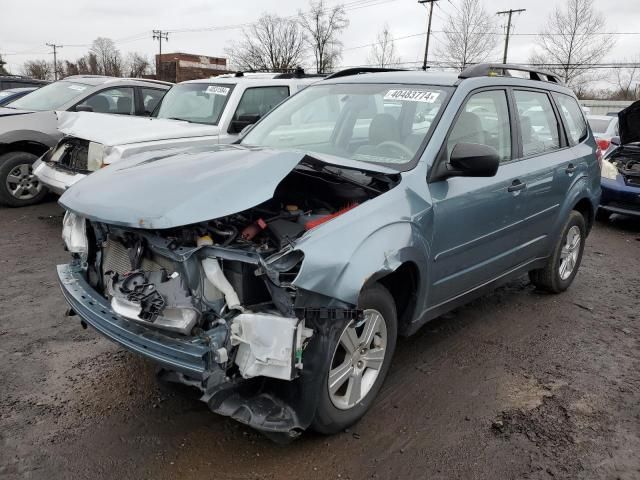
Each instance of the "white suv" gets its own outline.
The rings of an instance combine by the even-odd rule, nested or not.
[[[90,173],[138,152],[196,145],[209,145],[234,142],[243,128],[256,122],[281,101],[319,79],[302,73],[290,74],[256,73],[222,75],[208,79],[182,82],[171,88],[151,116],[146,118],[118,117],[86,112],[77,113],[59,112],[59,130],[66,135],[59,143],[34,164],[34,172],[40,181],[52,191],[59,194]]]

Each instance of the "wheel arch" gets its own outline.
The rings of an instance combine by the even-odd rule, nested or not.
[[[24,141],[19,141],[10,143],[0,144],[0,155],[3,155],[7,153],[20,152],[25,152],[33,154],[39,157],[45,153],[49,148],[48,146],[39,142],[35,141],[26,140]]]
[[[399,333],[404,334],[408,329],[414,319],[418,303],[418,292],[422,290],[420,286],[421,279],[419,266],[413,261],[406,261],[391,272],[387,271],[379,272],[368,279],[363,286],[363,290],[376,283],[380,284],[388,290],[394,300],[398,322],[398,327]]]
[[[592,227],[594,222],[596,209],[594,207],[593,203],[588,198],[584,197],[575,202],[572,209],[582,214],[585,220],[587,231],[588,234]]]

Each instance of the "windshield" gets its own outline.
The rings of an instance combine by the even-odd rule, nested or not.
[[[77,98],[79,100],[90,87],[84,84],[67,81],[59,81],[42,87],[8,104],[9,108],[37,111],[45,111],[58,109],[67,103]]]
[[[596,134],[602,134],[607,132],[610,123],[614,120],[613,118],[609,119],[601,119],[589,118],[588,122],[592,130]]]
[[[327,154],[360,161],[385,164],[400,169],[414,158],[423,141],[434,125],[434,121],[447,96],[448,88],[422,85],[359,84],[327,84],[311,86],[286,101],[268,115],[243,138],[242,144],[294,149],[323,154]]]
[[[234,85],[228,84],[187,83],[172,87],[164,97],[155,115],[158,118],[174,119],[197,123],[217,125]]]

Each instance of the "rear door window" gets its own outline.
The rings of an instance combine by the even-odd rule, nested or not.
[[[530,91],[515,90],[514,94],[517,112],[519,119],[522,139],[523,157],[541,154],[550,151],[556,150],[560,148],[560,140],[557,120],[550,100],[546,93]]]
[[[133,88],[128,87],[122,88],[114,88],[103,90],[88,98],[82,103],[91,107],[94,112],[127,115],[135,115],[135,109]]]
[[[581,108],[575,99],[568,95],[557,93],[552,94],[556,101],[566,130],[567,136],[571,145],[575,145],[584,140],[587,136],[587,125]]]

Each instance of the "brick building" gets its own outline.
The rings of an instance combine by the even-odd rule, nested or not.
[[[206,78],[224,73],[228,73],[227,68],[227,60],[224,58],[212,57],[176,52],[178,53],[164,53],[161,55],[156,55],[156,61],[157,79],[176,83],[188,80]]]

